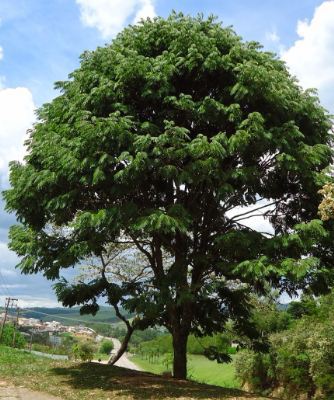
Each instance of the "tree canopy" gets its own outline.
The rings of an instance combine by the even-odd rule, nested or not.
[[[55,84],[62,94],[38,110],[38,120],[31,130],[26,144],[27,154],[23,163],[11,162],[10,175],[11,188],[4,193],[8,211],[15,212],[19,223],[10,230],[10,246],[21,258],[19,266],[24,274],[41,272],[49,279],[58,279],[65,268],[74,267],[91,256],[99,257],[108,251],[108,246],[126,242],[143,254],[150,273],[144,279],[123,283],[103,277],[78,285],[65,284],[57,292],[66,305],[82,304],[86,311],[97,312],[99,296],[106,297],[111,304],[121,302],[124,309],[137,314],[143,321],[143,326],[164,325],[173,336],[175,378],[186,378],[186,345],[189,334],[208,335],[223,331],[228,320],[234,321],[234,328],[256,339],[257,333],[249,318],[251,305],[249,298],[251,292],[264,294],[270,286],[288,294],[305,289],[318,293],[332,285],[332,223],[318,220],[319,189],[326,183],[326,169],[332,160],[330,118],[312,90],[303,91],[276,55],[264,51],[256,42],[245,42],[230,28],[225,28],[213,18],[189,17],[173,13],[168,19],[156,18],[127,28],[108,45],[82,54],[80,67],[69,75],[69,80]],[[259,216],[270,222],[270,229],[256,229],[250,222]]]

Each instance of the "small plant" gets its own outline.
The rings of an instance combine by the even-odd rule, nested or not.
[[[88,343],[77,343],[79,344],[75,344],[72,348],[72,352],[75,359],[79,359],[82,361],[88,361],[90,362],[93,358],[94,353],[94,349],[93,346]]]
[[[173,354],[171,353],[166,353],[163,358],[163,363],[166,368],[166,370],[170,370],[171,365],[172,367],[173,361]]]

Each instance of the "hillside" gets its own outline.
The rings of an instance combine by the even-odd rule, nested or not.
[[[95,316],[91,315],[80,315],[80,307],[64,308],[60,307],[54,308],[39,307],[29,308],[29,310],[22,310],[21,315],[27,318],[36,318],[41,320],[45,322],[48,321],[58,321],[65,325],[74,325],[82,323],[86,324],[105,323],[116,323],[120,321],[116,316],[114,310],[110,307],[100,306],[100,310]]]

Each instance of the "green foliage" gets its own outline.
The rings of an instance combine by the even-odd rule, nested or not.
[[[279,332],[285,330],[290,327],[291,321],[291,316],[288,312],[283,310],[279,310],[277,302],[275,299],[269,299],[265,297],[260,299],[253,298],[254,308],[252,314],[252,319],[255,325],[260,332],[263,336],[267,336],[272,333]]]
[[[237,351],[231,347],[231,340],[229,336],[222,334],[221,335],[207,336],[200,338],[195,337],[194,335],[190,335],[188,339],[187,348],[187,353],[197,355],[205,355],[208,348],[216,348],[219,352],[227,354],[233,354]],[[159,336],[152,340],[142,340],[137,347],[134,347],[133,350],[138,353],[143,355],[154,354],[165,354],[172,353],[173,349],[172,342],[172,336],[165,334]]]
[[[38,343],[33,343],[32,346],[32,350],[38,351],[44,353],[60,355],[71,355],[73,344],[72,347],[62,346],[53,347],[49,345],[45,345]]]
[[[178,337],[212,335],[223,332],[231,319],[237,331],[255,339],[261,338],[250,318],[250,296],[253,292],[265,294],[269,286],[291,294],[306,289],[317,294],[326,291],[332,283],[333,223],[318,221],[319,188],[327,181],[326,169],[332,162],[330,118],[313,91],[304,91],[289,74],[283,62],[254,42],[244,42],[229,28],[224,28],[213,18],[193,18],[174,13],[166,19],[158,18],[125,29],[111,44],[82,54],[80,68],[71,73],[68,80],[55,84],[62,94],[38,110],[38,120],[29,134],[25,163],[12,162],[10,166],[11,188],[4,193],[7,210],[15,213],[20,224],[11,228],[9,245],[20,257],[19,267],[24,274],[42,272],[47,279],[57,280],[64,269],[83,263],[90,257],[104,256],[109,246],[125,239],[144,255],[149,273],[139,279],[128,279],[120,284],[103,276],[75,284],[62,280],[56,286],[57,297],[67,306],[81,305],[83,312],[95,314],[98,310],[98,298],[105,296],[111,305],[117,304],[137,316],[139,330],[161,324]],[[250,207],[271,221],[275,235],[256,231],[246,226]],[[173,353],[182,355],[185,366],[186,348],[184,339]],[[184,367],[178,377],[185,377]]]
[[[94,353],[94,347],[90,344],[86,342],[81,342],[83,343],[78,343],[73,345],[72,350],[73,357],[76,359],[80,359],[82,361],[90,361],[93,359]]]
[[[235,361],[236,376],[241,380],[242,384],[247,383],[252,390],[259,391],[263,391],[271,387],[273,383],[273,375],[271,354],[266,354],[256,353],[250,350],[243,350],[237,354]]]
[[[105,354],[110,354],[110,352],[114,349],[114,345],[112,341],[113,340],[103,340],[100,346],[100,350],[99,348],[100,353]]]
[[[294,301],[290,303],[287,309],[287,312],[292,318],[297,319],[301,318],[304,315],[312,315],[316,313],[317,311],[317,306],[316,301],[311,297],[305,296],[303,297],[302,297],[300,301]]]
[[[317,306],[313,300],[312,306],[313,312],[309,315],[305,314],[287,330],[272,335],[270,351],[266,355],[249,351],[242,351],[237,355],[236,366],[236,373],[243,383],[247,383],[255,390],[261,391],[266,390],[272,390],[277,387],[284,388],[285,395],[292,399],[297,398],[302,394],[307,394],[310,398],[327,399],[334,397],[334,322],[333,303],[334,295],[332,294],[321,299]],[[309,298],[307,303],[312,304]]]
[[[8,323],[4,326],[0,343],[7,346],[12,346],[13,344],[14,333],[15,331],[15,347],[19,348],[23,348],[25,346],[26,342],[24,336],[17,330],[13,324]]]

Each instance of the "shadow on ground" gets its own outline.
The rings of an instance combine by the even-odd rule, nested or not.
[[[90,390],[96,389],[113,392],[113,395],[126,396],[139,400],[172,398],[195,399],[255,399],[260,398],[240,390],[232,389],[228,389],[186,381],[177,381],[172,378],[167,378],[157,375],[104,365],[86,363],[64,368],[53,368],[53,373],[64,378],[64,383],[73,387],[73,389]]]

